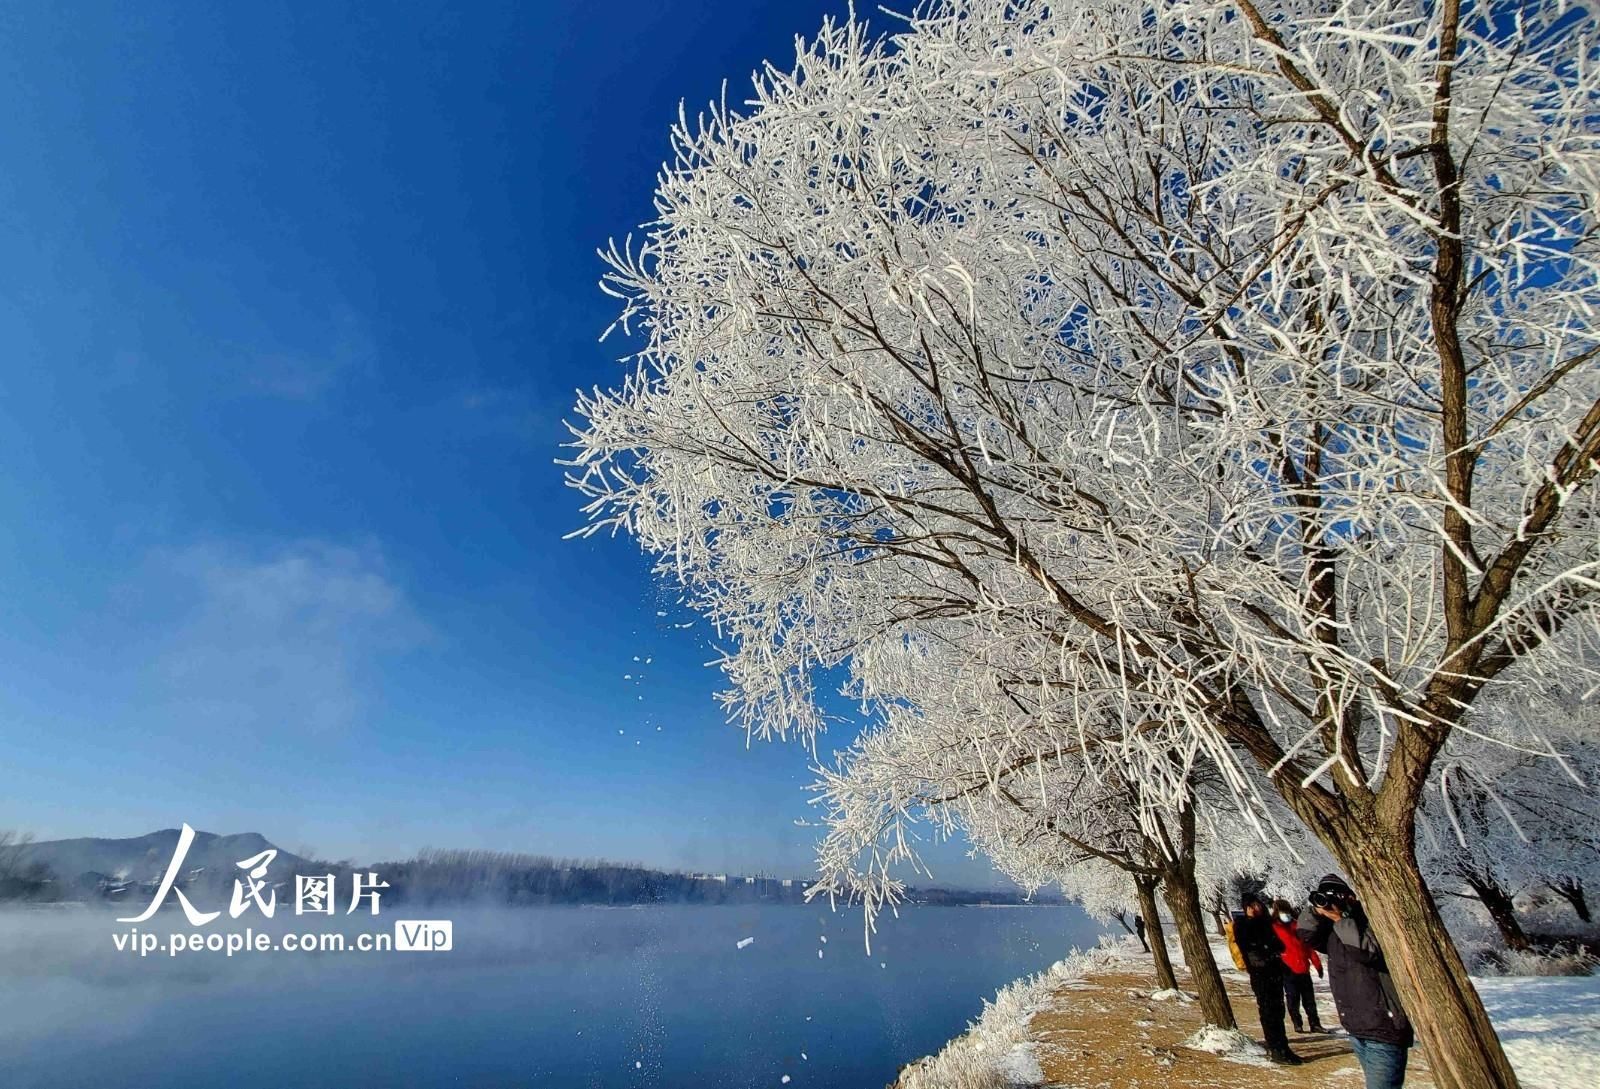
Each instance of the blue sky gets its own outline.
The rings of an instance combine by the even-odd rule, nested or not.
[[[478,846],[624,858],[671,866],[808,873],[815,830],[803,829],[807,759],[798,747],[745,745],[712,703],[706,632],[662,597],[631,541],[562,541],[581,515],[555,464],[575,387],[615,381],[617,344],[596,342],[613,315],[593,250],[646,218],[676,105],[741,91],[762,59],[789,60],[794,34],[815,31],[829,6],[561,2],[537,4],[8,5],[0,17],[0,636],[0,824],[40,836],[131,835],[184,822],[219,832],[258,830],[288,847],[372,859],[432,846]],[[943,850],[940,878],[988,884],[987,869]]]

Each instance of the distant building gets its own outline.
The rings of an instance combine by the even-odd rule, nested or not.
[[[132,881],[124,880],[110,879],[102,877],[97,881],[97,890],[104,899],[118,901],[126,898],[134,885]]]

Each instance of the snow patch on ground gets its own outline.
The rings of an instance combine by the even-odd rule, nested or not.
[[[1525,1089],[1593,1089],[1600,1084],[1600,975],[1583,977],[1481,977],[1473,979],[1508,1057]]]
[[[1019,980],[1000,990],[964,1035],[956,1038],[937,1054],[908,1065],[902,1071],[896,1089],[1033,1089],[1044,1084],[1044,1075],[1026,1031],[1034,1014],[1050,1005],[1055,992],[1088,975],[1113,969],[1129,955],[1121,943],[1107,943],[1094,950],[1075,953],[1035,976]]]
[[[1005,1084],[1015,1086],[1038,1086],[1044,1083],[1044,1074],[1034,1049],[1031,1044],[1025,1042],[1017,1044],[996,1059],[996,1067]]]
[[[1227,1061],[1256,1066],[1273,1066],[1262,1046],[1243,1033],[1235,1029],[1224,1029],[1211,1025],[1206,1025],[1179,1046],[1216,1055]]]
[[[1151,1000],[1159,1002],[1170,1001],[1185,1004],[1192,1002],[1193,998],[1183,991],[1171,988],[1156,991],[1148,996]]]

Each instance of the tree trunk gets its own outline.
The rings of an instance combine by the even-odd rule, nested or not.
[[[1326,813],[1302,814],[1339,860],[1358,895],[1382,949],[1399,996],[1425,1050],[1437,1089],[1519,1089],[1517,1080],[1415,861],[1413,828],[1400,831],[1380,827],[1370,814],[1330,819]]]
[[[1124,911],[1119,910],[1112,913],[1112,917],[1117,921],[1130,936],[1136,936],[1137,932],[1135,926],[1129,923]]]
[[[1156,881],[1142,877],[1135,877],[1140,913],[1145,922],[1145,937],[1150,949],[1154,962],[1158,990],[1177,990],[1178,986],[1171,962],[1155,896]]]
[[[1473,873],[1461,873],[1463,878],[1486,909],[1508,949],[1525,951],[1530,947],[1530,943],[1517,918],[1512,898],[1491,874]]]
[[[1546,884],[1551,890],[1568,901],[1583,923],[1592,923],[1591,913],[1586,898],[1586,893],[1581,879],[1563,875],[1552,879]]]
[[[1170,862],[1163,884],[1163,896],[1171,910],[1181,945],[1204,1017],[1208,1023],[1227,1029],[1235,1028],[1237,1024],[1208,939],[1199,890],[1193,874],[1194,861],[1191,853],[1186,860]]]
[[[1213,895],[1210,907],[1210,912],[1216,925],[1216,936],[1221,939],[1225,939],[1227,932],[1227,924],[1230,920],[1230,915],[1225,897],[1220,891]]]

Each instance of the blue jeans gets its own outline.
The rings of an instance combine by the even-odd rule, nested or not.
[[[1396,1044],[1370,1039],[1351,1037],[1352,1047],[1365,1075],[1366,1089],[1399,1089],[1403,1086],[1408,1057],[1408,1049]]]

